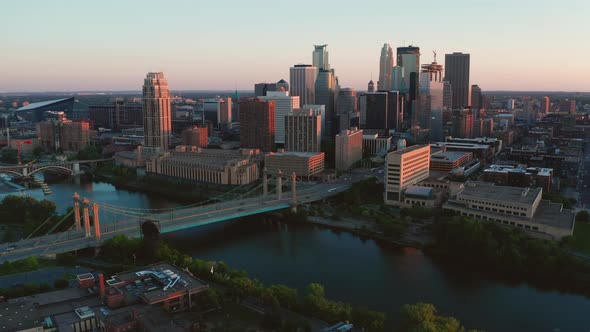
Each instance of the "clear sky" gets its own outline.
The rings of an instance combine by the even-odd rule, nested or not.
[[[139,90],[147,71],[164,71],[172,89],[252,89],[255,82],[275,82],[282,78],[289,80],[289,67],[298,63],[310,63],[313,44],[328,43],[330,62],[340,80],[341,86],[365,89],[370,77],[377,81],[380,49],[386,41],[394,48],[410,44],[421,47],[421,63],[432,62],[432,50],[437,50],[439,63],[444,63],[444,53],[459,51],[471,54],[471,83],[480,85],[483,90],[545,90],[590,91],[590,0],[447,0],[431,1],[365,0],[300,0],[296,1],[228,0],[205,1],[201,0],[2,0],[0,8],[0,92],[22,91],[93,90]]]

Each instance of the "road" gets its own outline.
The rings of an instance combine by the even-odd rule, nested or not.
[[[0,247],[0,262],[21,260],[29,256],[41,256],[67,252],[90,247],[98,247],[106,240],[120,234],[130,237],[140,237],[140,223],[147,218],[154,221],[159,225],[161,233],[167,233],[236,218],[287,208],[291,206],[291,192],[285,192],[280,199],[276,194],[269,194],[266,198],[262,196],[189,208],[160,214],[154,214],[147,216],[135,216],[123,221],[112,223],[102,221],[101,232],[101,239],[97,240],[94,236],[85,237],[83,230],[78,231],[74,230],[42,237],[23,240],[16,243],[4,244]],[[298,204],[304,204],[324,199],[337,194],[349,188],[352,181],[348,180],[343,180],[335,183],[320,183],[297,191],[297,198]],[[128,211],[131,217],[133,211]]]

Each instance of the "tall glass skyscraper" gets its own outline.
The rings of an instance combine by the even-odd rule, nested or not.
[[[331,136],[336,133],[333,126],[333,122],[335,117],[336,81],[333,70],[319,70],[319,72],[315,84],[315,103],[321,105],[325,105],[326,113],[325,117],[326,121],[325,127],[327,132],[327,136]]]
[[[397,47],[397,65],[403,67],[403,77],[405,88],[408,89],[409,97],[409,101],[415,100],[417,96],[418,88],[418,74],[420,71],[420,51],[419,47],[411,46],[406,47]]]
[[[171,126],[171,106],[169,89],[167,81],[162,72],[149,72],[145,78],[143,88],[143,98],[142,98],[144,118],[144,147],[155,150],[167,150],[170,144]]]
[[[393,55],[393,51],[391,47],[388,43],[385,43],[382,48],[381,52],[380,61],[379,77],[378,86],[378,90],[383,90],[388,91],[392,90],[392,70],[394,62]]]
[[[311,65],[299,64],[290,68],[290,96],[299,96],[301,104],[315,104],[315,85],[317,74],[318,76],[317,68]]]
[[[312,55],[313,61],[313,66],[317,68],[319,70],[330,70],[329,60],[327,48],[328,44],[323,44],[325,45],[314,45],[314,50]]]

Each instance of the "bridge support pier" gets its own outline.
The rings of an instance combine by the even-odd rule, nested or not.
[[[84,224],[85,233],[85,237],[90,237],[91,235],[90,221],[89,210],[89,200],[85,198],[84,197],[83,204]]]
[[[75,193],[74,192],[73,200],[74,206],[75,226],[76,231],[77,231],[81,230],[82,226],[81,228],[80,208],[80,198],[79,194]]]
[[[76,175],[80,174],[80,165],[79,163],[76,163],[72,164],[72,171],[74,175]]]
[[[291,211],[294,213],[298,212],[297,211],[297,199],[296,180],[296,174],[294,171],[291,176],[292,188],[291,199],[292,197],[291,207]]]
[[[277,173],[277,196],[279,200],[282,199],[282,171],[279,170]]]
[[[92,204],[93,212],[93,219],[94,227],[95,239],[100,242],[101,234],[99,219],[99,215],[98,210],[99,212],[99,206],[95,203]]]
[[[23,177],[28,177],[28,168],[26,167],[25,166],[22,170]]]

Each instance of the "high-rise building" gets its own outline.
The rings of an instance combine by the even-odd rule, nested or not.
[[[445,80],[443,83],[443,107],[446,109],[451,110],[453,107],[453,89],[451,84],[449,81]]]
[[[515,99],[508,99],[507,102],[507,107],[505,107],[509,110],[511,110],[515,109]]]
[[[221,99],[221,106],[220,104],[219,112],[218,121],[220,125],[224,124],[228,124],[232,122],[232,98],[228,96],[225,100]]]
[[[388,153],[386,158],[385,177],[385,192],[384,199],[386,204],[397,205],[402,201],[402,193],[410,186],[415,185],[428,178],[429,174],[430,160],[430,145],[414,145],[414,146]]]
[[[284,138],[285,136],[284,119],[286,115],[290,113],[294,109],[300,108],[300,100],[299,96],[290,96],[288,91],[275,91],[271,92],[267,92],[267,96],[259,97],[260,99],[270,101],[274,101],[275,105],[274,109],[275,133],[275,143],[284,144],[285,140]]]
[[[337,114],[338,122],[338,132],[345,129],[349,129],[352,127],[359,127],[359,114],[357,110],[357,96],[355,90],[351,88],[342,88],[338,93],[336,105]]]
[[[290,88],[289,83],[287,82],[283,79],[280,79],[275,85],[275,91],[291,91],[289,90]]]
[[[266,152],[274,151],[275,145],[275,103],[272,101],[267,101],[254,98],[239,102],[240,122],[240,146],[244,148],[252,148],[259,149]]]
[[[418,92],[418,75],[420,71],[420,48],[411,45],[410,46],[397,48],[397,66],[403,67],[403,76],[404,86],[406,90],[401,92],[408,93],[409,102],[416,100]]]
[[[437,63],[435,57],[435,61],[429,64],[422,65],[422,71],[419,77],[419,96],[415,114],[413,120],[412,127],[419,127],[423,129],[432,129],[431,121],[433,112],[442,112],[444,99],[443,82],[443,66]],[[435,128],[435,131],[441,129],[443,128]]]
[[[375,92],[375,86],[373,81],[371,79],[368,84],[368,88],[367,91],[370,92]]]
[[[143,95],[142,99],[144,115],[144,151],[146,148],[156,150],[167,150],[170,144],[170,137],[172,128],[171,121],[171,107],[168,83],[162,72],[149,72],[145,78],[143,88]]]
[[[545,115],[549,113],[550,109],[550,100],[548,96],[544,96],[541,100],[541,103],[540,112]]]
[[[315,84],[315,104],[325,105],[326,112],[325,117],[326,120],[325,127],[328,136],[332,136],[335,130],[334,121],[335,117],[336,87],[336,79],[334,75],[334,70],[326,70],[320,69]]]
[[[208,127],[203,127],[193,126],[182,131],[181,135],[181,139],[182,145],[189,146],[195,146],[199,148],[203,148],[207,147],[208,143]]]
[[[36,129],[41,145],[45,148],[51,151],[55,151],[59,150],[73,152],[77,152],[87,147],[90,142],[90,125],[88,121],[73,121],[67,119],[64,112],[55,112],[49,111],[47,115],[48,120],[36,123]]]
[[[314,45],[314,50],[312,54],[313,62],[313,66],[317,68],[319,72],[319,70],[330,70],[329,59],[327,48],[328,44],[323,44],[325,45]]]
[[[265,96],[268,90],[269,91],[276,91],[276,85],[272,83],[256,83],[254,88],[254,92],[255,96]]]
[[[480,118],[474,121],[473,137],[492,137],[493,131],[493,119],[489,118]]]
[[[392,70],[394,62],[393,55],[393,51],[391,47],[388,43],[385,43],[382,48],[381,52],[380,61],[380,66],[378,86],[378,90],[383,90],[388,91],[392,90]]]
[[[322,137],[324,137],[328,136],[327,132],[325,128],[325,105],[311,104],[305,104],[301,106],[301,109],[310,109],[314,111],[315,113],[320,114],[321,120],[321,133]]]
[[[403,120],[403,113],[404,97],[397,91],[380,91],[371,93],[361,93],[359,97],[360,127],[364,129],[378,129],[382,131],[386,134],[391,130],[400,131]]]
[[[303,64],[299,64],[290,68],[290,96],[299,96],[301,104],[314,104],[316,96],[316,78],[318,75],[317,67]]]
[[[558,110],[562,113],[575,114],[576,112],[576,102],[575,100],[567,99],[562,99],[560,103],[560,110]]]
[[[464,109],[457,109],[453,110],[452,115],[452,136],[455,138],[473,138],[474,118],[472,110],[468,108]]]
[[[482,103],[482,93],[481,88],[477,85],[472,85],[471,88],[471,104],[470,106],[474,109],[479,109],[483,108]]]
[[[470,78],[470,55],[459,52],[453,52],[455,53],[445,55],[445,80],[449,81],[452,85],[453,99],[452,108],[462,108],[467,106],[471,103],[470,92],[470,86],[469,82]]]
[[[404,75],[404,71],[402,67],[398,66],[394,66],[392,69],[392,81],[391,90],[399,91],[403,93],[407,93],[407,87],[405,86]]]
[[[300,152],[320,152],[321,142],[321,117],[320,113],[311,109],[297,109],[285,116],[285,151]]]
[[[342,171],[350,169],[353,164],[361,160],[363,153],[362,149],[363,145],[363,130],[352,129],[350,130],[342,130],[335,138],[335,154],[336,158],[335,165],[337,170]]]

